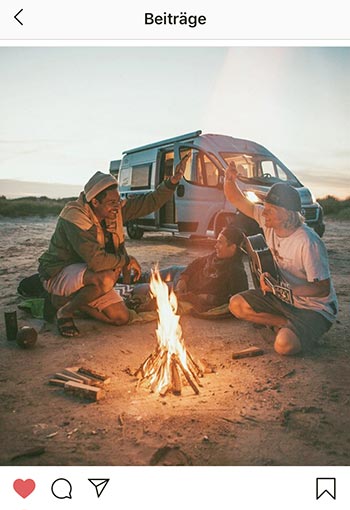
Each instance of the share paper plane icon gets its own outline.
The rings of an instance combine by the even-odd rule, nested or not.
[[[94,486],[96,490],[97,496],[99,498],[104,490],[110,479],[88,479]]]

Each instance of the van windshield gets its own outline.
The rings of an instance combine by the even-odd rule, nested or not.
[[[286,168],[281,162],[276,159],[263,157],[265,156],[240,154],[227,152],[220,152],[221,155],[228,165],[231,161],[235,162],[238,174],[240,179],[247,182],[270,186],[277,182],[286,182],[295,187],[301,187],[302,185],[291,171]]]

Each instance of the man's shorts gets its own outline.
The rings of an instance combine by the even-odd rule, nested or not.
[[[52,278],[43,282],[44,289],[51,294],[59,296],[70,296],[85,286],[83,282],[85,272],[87,269],[87,263],[76,263],[68,266],[63,269],[56,275]],[[87,305],[91,307],[96,308],[99,312],[113,304],[121,303],[123,300],[118,291],[112,289]]]
[[[301,309],[282,301],[271,293],[268,293],[264,296],[263,292],[259,289],[245,291],[240,294],[256,313],[267,313],[286,317],[290,321],[291,327],[300,340],[303,349],[310,349],[316,345],[320,337],[330,329],[333,324],[321,314],[312,310]]]

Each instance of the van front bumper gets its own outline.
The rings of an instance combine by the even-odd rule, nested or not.
[[[305,222],[309,227],[314,229],[321,238],[324,233],[325,229],[325,225],[323,221],[323,212],[322,207],[318,204],[314,204],[309,206],[302,206],[301,213],[305,219]]]

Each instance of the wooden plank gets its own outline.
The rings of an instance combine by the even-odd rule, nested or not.
[[[238,351],[236,351],[232,354],[232,358],[234,359],[238,359],[248,357],[258,356],[264,354],[264,350],[255,346],[252,346]]]
[[[85,383],[86,384],[90,384],[91,382],[91,378],[85,376],[79,373],[78,372],[78,366],[76,369],[72,367],[68,367],[64,369],[63,368],[62,372],[70,377]]]
[[[105,392],[100,388],[92,386],[85,384],[78,383],[71,381],[65,382],[64,390],[71,393],[96,401],[100,400],[105,396]]]
[[[101,381],[105,384],[109,384],[111,380],[110,377],[104,374],[89,368],[85,367],[82,367],[78,368],[78,374],[82,374],[86,376],[94,378]]]
[[[68,375],[64,373],[58,372],[60,373],[56,373],[54,377],[57,379],[60,379],[64,381],[71,381],[78,382],[82,383],[83,381],[79,379],[72,376]]]
[[[67,381],[66,381],[62,379],[52,378],[50,379],[49,380],[49,384],[59,386],[64,387],[64,386]]]

